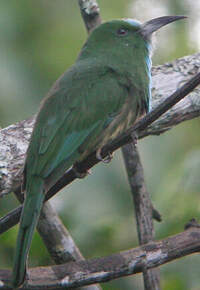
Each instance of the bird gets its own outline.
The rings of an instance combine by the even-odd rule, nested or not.
[[[27,151],[23,174],[24,178],[23,185],[25,197],[17,239],[12,276],[12,287],[17,288],[26,280],[28,254],[34,232],[42,207],[47,189],[54,185],[63,174],[76,163],[81,161],[92,152],[96,151],[97,157],[101,160],[101,150],[104,145],[113,140],[132,126],[140,117],[149,112],[151,104],[151,52],[152,48],[151,41],[152,34],[162,27],[172,22],[185,18],[185,16],[163,16],[143,23],[130,18],[113,20],[101,24],[92,31],[82,48],[75,63],[56,81],[42,102],[37,116]]]

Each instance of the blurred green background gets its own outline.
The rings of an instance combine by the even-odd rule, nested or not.
[[[87,36],[79,11],[77,0],[61,0],[57,1],[49,0],[9,0],[0,0],[0,126],[4,127],[33,115],[37,110],[41,100],[52,84],[75,60]],[[52,204],[56,209],[86,258],[106,255],[130,248],[138,245],[132,201],[120,150],[109,165],[99,165],[94,168],[91,175],[86,179],[75,182],[52,199]],[[159,239],[182,231],[185,223],[193,217],[199,218],[200,206],[200,141],[199,130],[200,120],[196,119],[182,124],[159,137],[149,137],[139,142],[139,148],[143,162],[147,186],[151,193],[153,202],[156,208],[162,213],[163,223],[155,223],[156,238]],[[153,64],[160,64],[173,59],[197,52],[200,46],[200,1],[181,0],[134,0],[98,0],[103,20],[130,17],[143,21],[159,16],[171,14],[187,15],[190,19],[167,26],[157,33],[157,48],[154,53]],[[163,289],[178,290],[195,290],[200,289],[200,261],[198,256],[193,255],[160,267]],[[11,267],[18,227],[16,226],[0,237],[0,268]],[[31,265],[46,265],[52,262],[38,234],[35,234],[31,249],[30,260]],[[103,289],[109,290],[134,289],[143,289],[142,275],[120,279],[102,285]],[[2,215],[18,204],[13,196],[9,195],[1,200],[0,211]]]

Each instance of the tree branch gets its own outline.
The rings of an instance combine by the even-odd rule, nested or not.
[[[200,73],[198,73],[179,89],[168,98],[160,102],[158,106],[143,118],[136,123],[133,127],[124,134],[118,138],[111,144],[109,144],[103,148],[102,153],[102,157],[104,157],[110,152],[112,152],[124,145],[132,141],[132,135],[133,131],[137,132],[140,138],[148,135],[152,130],[148,131],[148,126],[153,127],[153,132],[155,135],[155,132],[160,133],[164,132],[163,123],[161,117],[161,121],[158,120],[157,122],[161,122],[161,126],[156,129],[157,123],[155,127],[151,124],[170,108],[188,94],[192,93],[181,102],[188,104],[183,106],[183,113],[186,117],[187,120],[188,115],[185,110],[189,103],[191,109],[193,106],[193,114],[189,114],[191,118],[191,116],[196,117],[200,115],[200,100],[197,94],[200,91],[198,90],[193,91],[195,87],[199,85],[200,81]],[[51,189],[49,189],[46,195],[46,200],[50,198],[54,195],[61,189],[65,186],[69,184],[78,177],[76,175],[73,169],[69,169],[63,176]],[[86,159],[76,165],[77,169],[81,172],[85,172],[99,162],[94,151],[94,153],[90,154]],[[166,120],[164,117],[165,127],[167,123],[168,124],[165,130],[169,130],[170,114],[177,124],[178,124],[183,117],[177,116],[178,111],[174,107],[168,112],[166,114]],[[8,223],[12,220],[12,226],[13,224],[13,214],[9,212],[9,219],[6,217],[0,220],[0,232],[3,232],[2,228],[7,228],[9,227]],[[5,136],[8,135],[8,140],[10,136],[8,133],[10,129],[12,132],[12,125],[6,129],[2,130],[3,136],[4,136],[3,141],[5,141]],[[21,128],[25,125],[26,121],[20,123]],[[20,209],[14,212],[19,214]],[[193,98],[198,101],[193,103]],[[21,180],[21,174],[18,179]],[[7,179],[4,175],[4,181]],[[3,223],[6,221],[6,225]],[[16,175],[13,173],[15,178]],[[13,146],[15,149],[15,144]],[[169,113],[172,111],[172,114]],[[10,184],[10,181],[7,183]]]
[[[56,264],[60,264],[65,263],[72,261],[76,261],[83,260],[83,258],[79,250],[74,243],[74,242],[63,224],[55,211],[51,206],[49,202],[46,202],[44,205],[37,228],[42,237],[47,248],[54,260]],[[45,234],[45,239],[44,237]]]
[[[0,131],[0,196],[16,190],[20,185],[22,176],[21,172],[24,162],[25,155],[34,123],[34,118],[29,119],[10,126]],[[179,59],[171,63],[153,68],[153,83],[152,94],[153,92],[152,105],[154,108],[161,104],[171,92],[176,90],[180,85],[188,80],[193,75],[200,72],[200,53]],[[183,100],[171,109],[160,118],[143,130],[139,131],[139,137],[142,138],[149,135],[155,135],[160,134],[178,124],[181,122],[200,116],[200,99],[199,97],[200,91],[199,87],[192,92]]]
[[[37,229],[44,242],[45,246],[56,264],[61,264],[73,261],[78,261],[85,260],[75,243],[71,236],[55,211],[49,202],[46,202],[43,207],[37,227]],[[79,290],[101,290],[100,286],[96,285],[93,285],[82,288],[79,288]]]
[[[89,33],[97,26],[101,23],[101,18],[99,13],[100,11],[97,1],[93,0],[79,0],[79,4],[81,13],[83,19],[88,33]]]
[[[137,223],[137,229],[140,246],[141,245],[154,241],[155,235],[153,225],[153,208],[150,197],[149,192],[147,191],[144,179],[144,173],[140,158],[139,153],[136,147],[132,144],[128,144],[122,147],[122,151],[127,173],[128,178],[134,203],[136,219]],[[145,267],[143,270],[143,275],[144,285],[146,290],[160,290],[160,272],[158,268],[147,270]]]
[[[200,106],[200,101],[195,92],[195,91],[199,92],[199,90],[193,91],[195,87],[199,85],[200,81],[200,73],[198,73],[179,89],[168,98],[159,103],[157,107],[140,120],[130,129],[124,134],[118,138],[111,144],[109,144],[103,148],[102,153],[102,157],[104,157],[110,152],[112,152],[124,145],[132,141],[132,135],[133,131],[137,132],[140,138],[149,135],[148,129],[145,129],[150,125],[157,119],[164,113],[166,112],[167,120],[169,120],[169,115],[172,110],[172,117],[177,121],[177,125],[180,121],[180,118],[177,118],[177,111],[173,107],[168,113],[167,110],[186,96],[187,101],[183,100],[188,104],[194,108],[195,103],[191,102],[192,95],[197,100],[196,104]],[[49,189],[46,195],[46,200],[47,200],[57,193],[60,189],[69,184],[77,177],[73,169],[68,170],[53,187]],[[94,151],[94,153],[90,154],[86,159],[76,165],[76,168],[81,172],[85,172],[99,162]],[[9,221],[7,217],[0,219],[0,232],[3,232],[2,228],[7,228],[9,227],[8,223],[12,220],[12,226],[13,224],[13,214],[9,212]],[[9,130],[12,130],[12,126],[2,130],[4,135],[3,141],[5,141],[5,135],[9,140]],[[196,117],[200,115],[200,109],[195,107],[195,113],[191,116]],[[161,125],[162,130],[154,128],[153,133],[158,132],[159,134],[165,131]],[[22,128],[26,122],[26,121],[19,123]],[[14,210],[16,215],[19,214],[20,208],[18,211]],[[168,131],[169,126],[164,128]],[[21,174],[19,179],[21,182]],[[14,149],[16,144],[13,144]],[[185,112],[185,105],[183,112]],[[167,122],[166,120],[166,124],[170,124]],[[6,225],[3,223],[6,221]],[[192,93],[188,96],[186,95]],[[187,116],[189,114],[184,114]],[[23,133],[20,131],[21,135]],[[175,119],[174,113],[176,117]],[[14,177],[16,176],[14,173]]]
[[[144,268],[149,269],[159,266],[176,259],[191,254],[196,253],[200,251],[200,227],[191,227],[183,232],[157,242],[153,242],[130,250],[111,255],[106,257],[93,259],[77,262],[72,262],[65,264],[47,267],[39,267],[30,269],[28,283],[20,289],[69,289],[99,282],[106,282],[113,279],[142,272]],[[4,284],[10,283],[11,271],[2,269],[0,272],[0,289],[12,289]]]

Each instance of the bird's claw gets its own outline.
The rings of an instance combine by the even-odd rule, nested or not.
[[[101,155],[101,148],[97,150],[96,154],[96,158],[104,163],[108,163],[111,162],[111,161],[113,157],[113,155],[110,151],[107,156],[103,158]]]
[[[87,175],[91,175],[92,171],[89,169],[84,172],[80,172],[75,164],[72,169],[76,177],[77,178],[82,179],[86,177]]]

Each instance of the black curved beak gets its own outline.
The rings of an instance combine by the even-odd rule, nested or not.
[[[143,24],[142,25],[141,30],[140,28],[140,33],[146,38],[150,36],[151,36],[151,34],[159,29],[164,26],[172,22],[186,18],[188,18],[185,16],[165,16],[157,18],[156,18],[146,22]]]

